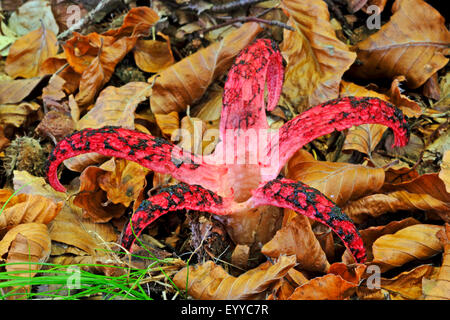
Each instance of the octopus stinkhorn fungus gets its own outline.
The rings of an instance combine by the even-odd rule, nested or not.
[[[122,239],[123,246],[129,249],[142,230],[162,215],[172,211],[187,209],[208,212],[218,215],[232,215],[261,206],[267,205],[290,209],[329,226],[340,238],[358,262],[365,261],[365,248],[356,228],[350,219],[330,200],[317,190],[302,183],[281,177],[280,172],[284,165],[297,150],[316,138],[337,130],[341,131],[352,126],[370,123],[377,123],[390,127],[395,135],[395,146],[404,146],[408,142],[409,134],[408,125],[401,111],[389,103],[376,98],[364,97],[348,97],[336,99],[313,107],[286,123],[278,130],[270,130],[266,118],[266,110],[273,110],[276,106],[281,92],[284,72],[281,54],[276,43],[267,39],[259,39],[239,54],[230,70],[225,84],[220,126],[220,140],[213,154],[205,156],[190,153],[163,139],[132,130],[116,127],[105,127],[98,129],[85,129],[71,134],[58,143],[48,159],[48,179],[53,188],[62,192],[66,191],[57,179],[57,168],[64,160],[81,154],[94,152],[104,155],[128,159],[156,172],[170,174],[182,183],[161,189],[159,193],[142,202],[132,217]],[[267,105],[264,99],[267,83]]]

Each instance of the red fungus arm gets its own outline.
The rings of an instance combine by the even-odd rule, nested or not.
[[[395,146],[405,146],[409,139],[409,128],[406,119],[398,108],[391,104],[378,98],[366,97],[345,97],[343,98],[335,99],[313,107],[307,110],[293,119],[287,122],[280,128],[278,136],[271,141],[270,148],[267,153],[271,163],[274,168],[272,175],[267,176],[264,180],[267,181],[276,177],[284,165],[293,155],[298,150],[308,143],[321,136],[331,133],[335,130],[341,131],[345,129],[363,124],[380,124],[385,125],[392,129],[395,135]]]
[[[250,201],[253,206],[270,205],[290,209],[322,223],[330,227],[340,238],[353,255],[357,262],[361,263],[365,261],[365,249],[361,238],[358,231],[349,217],[342,213],[341,209],[319,191],[302,183],[283,178],[270,181],[263,186],[253,191],[253,195]]]
[[[65,192],[65,188],[61,184],[57,177],[57,169],[61,162],[72,157],[82,154],[95,152],[107,156],[112,156],[136,162],[145,167],[158,172],[170,174],[178,180],[193,184],[199,184],[211,190],[216,190],[220,177],[226,173],[226,168],[204,163],[194,155],[161,138],[157,138],[141,132],[117,127],[106,127],[98,129],[85,129],[71,134],[58,143],[50,155],[47,164],[47,174],[49,182],[55,190]]]
[[[135,235],[139,236],[142,231],[150,224],[161,216],[169,212],[186,209],[195,210],[221,215],[231,214],[232,210],[231,207],[232,201],[228,198],[223,198],[209,190],[197,185],[188,185],[184,183],[168,187],[163,189],[156,195],[142,202],[139,207],[133,215],[131,221],[126,230],[122,238],[122,244],[126,249],[130,249],[135,240]]]
[[[240,52],[230,70],[224,87],[223,106],[221,115],[220,130],[221,137],[225,138],[225,130],[230,129],[252,129],[268,128],[265,111],[266,108],[264,98],[265,85],[267,80],[268,98],[267,110],[271,111],[276,107],[282,88],[284,71],[282,63],[282,57],[277,45],[274,41],[267,39],[259,39],[249,46]]]

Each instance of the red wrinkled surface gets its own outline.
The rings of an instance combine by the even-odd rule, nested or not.
[[[285,179],[276,179],[283,166],[296,151],[316,138],[336,130],[343,130],[363,123],[378,123],[390,127],[395,135],[395,145],[403,146],[408,142],[409,132],[406,120],[396,107],[377,98],[365,98],[349,97],[332,100],[311,108],[285,124],[274,139],[263,146],[263,150],[268,158],[275,161],[276,165],[263,175],[266,164],[258,163],[249,165],[236,162],[223,164],[219,161],[229,146],[237,150],[238,138],[253,129],[268,129],[265,111],[275,108],[281,93],[283,78],[282,58],[275,41],[260,38],[239,54],[229,73],[225,84],[220,129],[221,141],[212,155],[204,158],[189,153],[163,139],[128,129],[109,127],[78,131],[62,140],[54,149],[48,160],[48,180],[57,191],[66,191],[57,178],[57,168],[63,160],[82,154],[94,152],[126,159],[136,162],[156,172],[167,173],[183,183],[163,190],[158,194],[144,201],[134,214],[122,240],[124,247],[130,248],[135,239],[134,234],[139,235],[149,224],[167,212],[185,209],[205,211],[217,214],[231,214],[236,210],[247,210],[260,205],[272,205],[291,209],[327,225],[339,236],[358,262],[365,261],[365,250],[358,232],[351,220],[331,201],[318,191],[301,183]],[[255,143],[251,143],[240,152],[250,156],[256,152]],[[267,106],[263,100],[266,82],[268,91]],[[234,130],[231,139],[226,134],[228,130]],[[235,154],[234,161],[239,157]]]

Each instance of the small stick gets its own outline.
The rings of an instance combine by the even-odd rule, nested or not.
[[[92,10],[86,15],[68,29],[61,33],[57,37],[58,39],[62,39],[72,34],[74,31],[79,30],[83,27],[88,23],[96,18],[96,15],[100,15],[103,14],[103,16],[114,10],[118,7],[118,4],[123,2],[120,0],[101,0],[93,10]]]
[[[247,6],[265,1],[266,0],[236,0],[238,1],[233,1],[225,4],[219,5],[214,6],[207,10],[208,11],[216,13],[224,13]]]
[[[282,22],[274,20],[267,20],[255,17],[238,17],[229,20],[223,23],[198,31],[201,33],[206,33],[226,26],[229,25],[239,22],[257,22],[281,27],[287,29],[291,31],[295,31],[295,29]]]

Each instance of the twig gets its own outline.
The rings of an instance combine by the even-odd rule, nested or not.
[[[212,7],[207,10],[208,11],[216,13],[224,13],[241,8],[245,6],[247,6],[265,1],[267,0],[236,0],[238,1],[234,1],[220,5],[217,5]]]
[[[74,31],[82,29],[86,24],[97,18],[102,18],[112,11],[116,9],[119,3],[123,2],[120,0],[101,0],[94,9],[90,11],[87,15],[80,19],[78,22],[74,24],[68,29],[57,36],[58,39],[63,39],[68,36],[72,34]]]
[[[257,22],[281,27],[287,29],[291,31],[296,31],[292,27],[282,22],[274,20],[268,20],[262,19],[255,17],[236,17],[238,18],[229,19],[229,20],[225,22],[199,31],[201,33],[205,33],[209,32],[213,30],[219,29],[226,26],[239,22]]]

